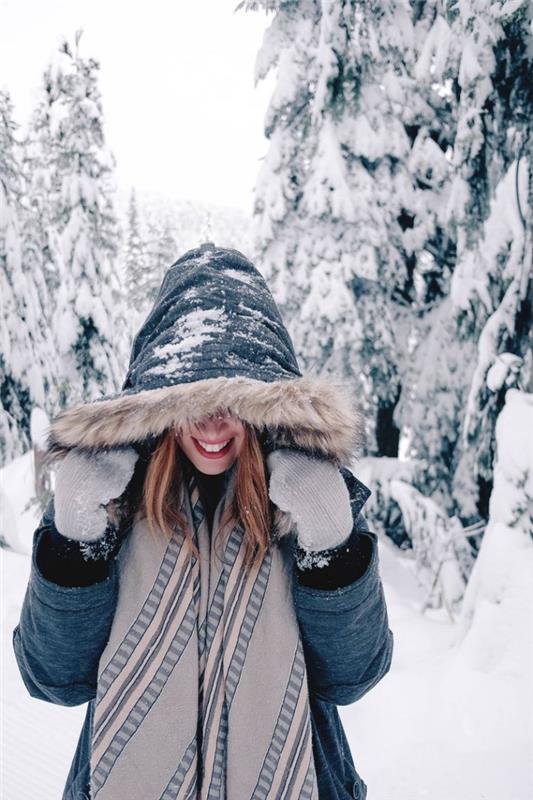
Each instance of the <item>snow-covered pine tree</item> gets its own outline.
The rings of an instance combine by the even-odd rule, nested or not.
[[[173,233],[174,226],[170,209],[165,213],[155,216],[148,216],[146,220],[146,256],[149,267],[146,273],[144,284],[145,288],[145,301],[150,305],[154,301],[166,269],[178,258],[176,242]]]
[[[531,264],[530,241],[515,224],[520,215],[502,184],[499,189],[500,213],[496,212],[496,186],[506,173],[507,191],[512,180],[526,198],[531,198],[530,161],[509,173],[516,149],[522,149],[522,162],[531,143],[526,122],[531,112],[531,10],[523,3],[424,0],[406,4],[303,2],[247,2],[245,8],[264,7],[276,12],[257,62],[258,79],[277,65],[279,78],[266,120],[271,143],[257,186],[256,201],[261,252],[277,296],[289,317],[314,330],[299,336],[297,324],[291,325],[298,347],[313,345],[319,369],[329,369],[329,352],[337,353],[335,371],[350,375],[340,354],[348,341],[373,369],[366,383],[369,393],[378,385],[373,348],[362,349],[361,327],[371,332],[374,348],[394,329],[395,349],[388,355],[403,391],[393,419],[402,430],[402,455],[417,463],[415,487],[431,498],[443,520],[448,513],[459,525],[453,544],[464,580],[472,565],[469,547],[459,531],[460,524],[485,518],[481,449],[468,429],[483,419],[483,401],[473,407],[477,372],[487,376],[494,387],[501,379],[511,386],[521,370],[523,386],[531,370],[525,355],[531,321],[531,290],[524,281],[524,265]],[[359,297],[355,314],[351,295],[358,282],[343,280],[351,272],[328,236],[341,219],[344,241],[364,255],[365,238],[353,236],[349,223],[360,198],[372,210],[373,194],[391,237],[383,253],[393,272],[370,308],[378,311],[378,326],[372,331],[364,317],[366,303]],[[381,192],[370,147],[362,164],[370,179],[367,196],[355,180],[362,115],[378,134],[392,117],[409,139],[408,149],[383,151],[385,163],[394,162],[396,184],[384,173],[402,202],[396,209],[394,193]],[[475,369],[480,327],[475,303],[462,304],[461,271],[466,278],[466,294],[505,296],[505,282],[497,272],[507,262],[513,271],[519,262],[520,292],[514,281],[512,314],[500,314],[481,340],[483,365]],[[425,540],[424,557],[431,573],[434,530],[419,529],[424,513],[417,520],[416,536]],[[314,235],[332,258],[327,271],[314,255]],[[469,261],[479,264],[492,252],[493,267],[473,279]],[[381,403],[376,416],[377,454],[388,452],[378,439],[383,420]],[[501,343],[503,330],[507,338],[506,353],[495,363],[496,339]],[[392,313],[380,340],[383,297]],[[349,48],[345,48],[347,19],[357,19]],[[376,257],[370,279],[378,286],[380,260]],[[352,121],[351,136],[344,142],[337,133]],[[490,424],[484,433],[489,450],[495,439]],[[332,321],[333,334],[321,325],[323,315]],[[402,23],[401,13],[409,12],[412,28]],[[313,175],[317,153],[325,165]],[[346,57],[362,39],[357,58]],[[511,143],[505,156],[497,150],[504,142]],[[479,144],[480,119],[487,142]],[[469,395],[465,440],[461,437]],[[483,150],[484,167],[479,169],[478,148]],[[394,272],[394,255],[405,271]],[[335,148],[336,136],[343,144],[341,156]],[[355,277],[360,284],[362,268],[358,263]],[[369,143],[380,149],[380,135]],[[481,242],[489,244],[484,254],[478,250]],[[493,208],[487,236],[487,213]],[[384,492],[390,501],[393,494],[390,486]],[[354,94],[361,104],[349,106]],[[406,312],[393,314],[404,302]],[[461,265],[466,254],[466,273]]]
[[[62,261],[59,235],[52,221],[53,205],[52,200],[58,190],[59,184],[54,162],[54,149],[50,126],[49,108],[56,98],[57,84],[50,69],[44,73],[44,89],[42,98],[32,115],[21,145],[22,159],[23,194],[21,207],[23,266],[34,291],[37,320],[41,333],[39,355],[46,378],[46,390],[43,409],[50,417],[59,411],[60,401],[59,393],[60,373],[57,349],[53,334],[54,300],[58,287]]]
[[[457,232],[457,265],[453,275],[451,292],[460,339],[475,341],[477,352],[475,367],[470,385],[463,428],[463,455],[455,473],[455,497],[465,515],[478,515],[487,520],[492,487],[496,421],[505,401],[506,390],[511,387],[526,389],[531,382],[533,369],[530,332],[533,313],[532,265],[533,195],[533,140],[532,135],[533,84],[531,78],[533,63],[533,9],[529,3],[473,0],[461,0],[450,13],[450,25],[456,46],[457,74],[457,133],[453,157],[455,177],[449,203],[449,217]]]
[[[469,516],[488,522],[466,592],[458,628],[461,656],[478,663],[523,663],[531,654],[531,649],[521,636],[499,637],[493,648],[487,648],[487,625],[504,632],[520,619],[529,620],[533,609],[531,582],[533,559],[531,512],[533,495],[531,422],[533,377],[533,139],[531,129],[533,103],[533,6],[521,0],[503,2],[462,0],[452,8],[449,19],[456,48],[452,54],[456,62],[457,133],[453,162],[455,177],[448,213],[457,235],[457,265],[452,278],[451,293],[459,339],[475,344],[462,427],[462,455],[454,475],[454,497],[464,519]]]
[[[260,259],[286,317],[299,354],[307,369],[341,375],[351,384],[369,420],[373,420],[369,450],[382,455],[397,455],[399,433],[392,419],[401,384],[401,352],[409,328],[414,295],[412,265],[403,236],[413,212],[403,204],[412,200],[413,186],[406,164],[411,145],[402,117],[412,81],[406,71],[413,34],[407,2],[334,2],[330,0],[302,0],[288,4],[244,3],[245,9],[260,6],[276,10],[257,60],[256,79],[260,80],[277,66],[277,83],[267,114],[265,132],[271,143],[257,182],[255,206]]]
[[[62,45],[56,70],[50,74],[55,82],[55,89],[49,111],[57,192],[52,197],[52,219],[60,238],[61,254],[60,272],[55,298],[54,331],[61,363],[61,402],[68,403],[92,399],[115,390],[118,386],[126,365],[126,352],[129,336],[124,317],[124,296],[116,259],[119,242],[119,231],[112,198],[112,176],[114,161],[105,144],[102,105],[98,82],[99,65],[94,59],[82,57],[79,51],[80,31],[76,34],[74,50],[66,41]]]
[[[414,279],[417,309],[423,313],[448,294],[450,274],[455,262],[455,240],[449,228],[446,207],[452,173],[450,159],[455,137],[455,103],[449,83],[453,75],[450,70],[444,75],[442,65],[447,62],[450,48],[451,32],[443,13],[442,0],[419,0],[411,2],[413,29],[413,45],[405,54],[406,68],[411,79],[406,93],[402,116],[411,144],[407,168],[413,180],[412,194],[405,207],[411,214],[411,219],[405,219],[404,243],[410,259],[414,260]]]
[[[402,395],[394,415],[402,433],[402,458],[419,461],[416,488],[437,502],[444,513],[456,514],[452,493],[453,476],[459,456],[461,429],[468,383],[471,376],[474,344],[458,341],[449,294],[451,274],[455,265],[456,247],[455,234],[448,221],[447,207],[453,173],[451,161],[456,129],[456,103],[453,91],[456,69],[450,57],[452,35],[441,0],[420,0],[412,5],[414,39],[408,70],[415,80],[411,84],[404,119],[412,144],[407,167],[413,179],[413,191],[407,205],[413,215],[403,237],[413,266],[415,295],[414,316],[404,360]]]
[[[20,150],[16,135],[12,104],[8,92],[0,91],[0,296],[2,300],[2,314],[0,318],[0,464],[4,464],[27,450],[31,444],[30,433],[31,412],[34,405],[45,405],[54,388],[54,362],[46,331],[46,310],[47,290],[39,266],[25,260],[23,240],[23,220],[25,212],[22,205],[24,189],[21,173]]]
[[[43,75],[40,96],[36,107],[31,116],[25,137],[22,143],[22,170],[24,181],[24,204],[26,211],[24,218],[24,244],[26,255],[35,266],[39,264],[48,290],[52,298],[57,290],[63,270],[61,266],[61,251],[58,232],[53,221],[54,199],[59,194],[59,176],[57,171],[55,145],[51,130],[50,111],[53,105],[58,100],[59,85],[54,68],[49,65]],[[53,312],[51,308],[47,317],[49,323],[53,318]]]
[[[127,290],[126,295],[129,312],[134,314],[135,319],[131,321],[130,327],[133,333],[138,327],[140,317],[144,314],[149,301],[146,283],[148,267],[146,255],[146,247],[141,228],[138,205],[135,190],[131,190],[127,213],[127,225],[123,257],[124,265],[124,278]]]
[[[431,264],[434,255],[426,243],[417,264],[430,263],[432,276],[438,277],[437,292],[420,311],[420,317],[410,334],[411,370],[407,373],[397,415],[403,437],[403,456],[424,463],[424,469],[418,468],[416,486],[465,524],[486,520],[490,492],[495,420],[508,386],[531,384],[532,261],[530,232],[531,208],[530,130],[531,90],[531,13],[521,3],[503,8],[458,3],[454,10],[440,2],[415,3],[415,62],[416,92],[408,104],[414,109],[420,95],[437,113],[431,136],[440,147],[430,149],[426,163],[431,171],[428,182],[417,141],[421,134],[418,130],[408,166],[419,184],[414,199],[423,204],[417,218],[430,227],[433,217],[446,238],[434,253],[441,258],[441,269]],[[454,540],[464,578],[468,577],[471,560],[459,530]],[[437,177],[436,193],[420,193],[421,186]],[[452,284],[452,297],[447,296],[447,284]],[[415,267],[415,286],[421,270]],[[447,150],[445,162],[438,154]],[[448,266],[455,271],[450,281]],[[412,229],[416,236],[417,216]]]
[[[498,186],[506,168],[514,159],[513,151],[529,140],[526,109],[532,105],[527,93],[529,13],[523,4],[500,5],[461,3],[450,6],[438,0],[414,3],[416,45],[414,71],[417,97],[422,95],[437,118],[430,134],[440,148],[431,147],[425,160],[430,173],[428,180],[417,143],[420,135],[417,131],[409,165],[419,184],[438,180],[437,192],[414,195],[426,205],[418,217],[426,226],[437,220],[437,264],[426,244],[422,255],[439,290],[422,311],[410,337],[411,365],[396,416],[402,427],[404,457],[422,459],[426,465],[417,487],[435,498],[451,514],[459,514],[465,524],[485,519],[491,483],[490,451],[494,445],[492,412],[470,401],[480,388],[479,379],[496,353],[492,344],[487,351],[480,333],[483,323],[483,286],[488,284],[493,298],[505,292],[504,271],[511,272],[520,261],[522,273],[531,261],[516,205],[516,170],[513,166],[504,186]],[[518,352],[527,353],[527,320],[531,320],[531,298],[521,303],[516,319],[520,330]],[[513,384],[520,358],[515,351],[503,358],[507,366],[498,372]],[[500,270],[512,241],[512,270]],[[486,218],[487,211],[496,200],[497,193],[504,205]],[[486,350],[481,367],[476,367],[478,346]],[[500,253],[489,267],[486,256],[495,248]],[[509,318],[506,323],[511,339],[514,322]],[[527,185],[520,188],[527,208]],[[488,411],[491,423],[482,422]],[[491,400],[487,393],[481,404]],[[438,152],[447,153],[444,162]],[[472,436],[466,431],[479,428]],[[484,442],[480,450],[478,435]]]

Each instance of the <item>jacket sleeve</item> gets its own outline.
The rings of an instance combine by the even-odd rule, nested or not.
[[[115,563],[110,564],[109,578],[88,586],[76,587],[61,586],[45,578],[37,565],[36,553],[42,536],[53,522],[46,513],[34,534],[30,576],[21,611],[20,621],[13,633],[13,644],[16,658],[23,681],[31,696],[45,701],[68,706],[82,704],[93,698],[96,691],[98,662],[109,635],[117,599],[118,579]]]
[[[355,523],[350,539],[361,536],[369,537],[371,544],[370,561],[364,574],[350,584],[337,589],[315,589],[293,582],[294,603],[303,643],[310,691],[322,700],[338,705],[347,705],[359,699],[378,683],[390,668],[393,648],[393,634],[389,628],[386,604],[379,571],[379,560],[376,534],[366,530],[367,526],[358,504],[352,504]],[[353,499],[354,484],[347,481]]]

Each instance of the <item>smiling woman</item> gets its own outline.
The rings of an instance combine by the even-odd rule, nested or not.
[[[118,394],[62,411],[52,423],[48,450],[58,459],[54,499],[35,534],[32,575],[14,639],[15,654],[31,695],[68,706],[90,701],[63,800],[136,800],[202,797],[255,800],[268,796],[304,800],[363,799],[367,790],[355,767],[336,707],[365,695],[390,668],[392,640],[378,567],[377,536],[368,531],[361,510],[371,491],[347,469],[364,430],[361,417],[341,389],[322,379],[301,374],[291,340],[263,276],[243,254],[208,243],[182,256],[168,269],[153,308],[134,340],[127,376]]]

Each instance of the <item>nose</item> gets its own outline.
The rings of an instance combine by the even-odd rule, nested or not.
[[[230,421],[230,416],[228,412],[224,412],[211,415],[202,420],[196,425],[197,429],[203,433],[208,433],[217,434],[225,429]]]

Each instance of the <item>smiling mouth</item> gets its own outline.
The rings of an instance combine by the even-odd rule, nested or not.
[[[216,459],[224,457],[228,453],[232,446],[233,438],[227,439],[214,443],[203,442],[193,437],[191,437],[198,452],[206,458],[212,459]]]

